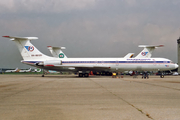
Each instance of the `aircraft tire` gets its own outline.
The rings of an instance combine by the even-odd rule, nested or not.
[[[161,78],[164,78],[164,75],[160,75]]]
[[[83,77],[83,74],[81,73],[79,73],[79,77]]]
[[[86,73],[85,72],[84,77],[89,77],[89,75],[90,74]]]

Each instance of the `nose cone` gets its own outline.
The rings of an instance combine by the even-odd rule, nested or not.
[[[175,63],[175,68],[178,68],[180,66],[176,64]]]

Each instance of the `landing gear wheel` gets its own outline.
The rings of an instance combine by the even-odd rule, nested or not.
[[[164,78],[164,75],[160,75],[161,78]]]
[[[79,73],[79,77],[83,77],[83,74],[81,73]]]
[[[84,77],[89,77],[89,75],[90,74],[86,73],[85,72]]]

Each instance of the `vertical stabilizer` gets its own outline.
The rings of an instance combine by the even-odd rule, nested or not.
[[[67,57],[62,51],[62,49],[65,49],[65,47],[57,47],[47,46],[51,53],[53,57],[60,58],[67,58]]]
[[[134,54],[135,53],[129,53],[125,56],[123,57],[125,58],[132,58]]]
[[[23,57],[24,60],[37,60],[50,59],[50,57],[45,55],[38,50],[35,46],[31,44],[30,40],[34,40],[39,38],[35,37],[18,37],[6,36],[2,36],[8,38],[9,38],[17,44],[15,45],[17,45],[22,57]]]
[[[140,45],[137,47],[144,47],[144,49],[134,58],[150,58],[152,55],[152,53],[154,49],[159,47],[163,47],[165,45],[155,45],[157,46],[153,45]]]

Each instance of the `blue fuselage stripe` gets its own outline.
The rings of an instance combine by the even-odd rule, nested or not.
[[[62,63],[111,63],[109,64],[114,63],[170,63],[170,61],[62,61]]]
[[[83,64],[87,63],[85,64],[89,63],[90,65],[90,63],[99,64],[120,64],[125,63],[123,64],[134,63],[140,63],[138,64],[144,63],[148,64],[149,63],[157,64],[164,63],[170,63],[170,61],[62,61],[62,65],[64,63],[65,64],[69,64],[67,63],[74,64]],[[43,61],[24,61],[22,62],[32,64],[41,62]]]

